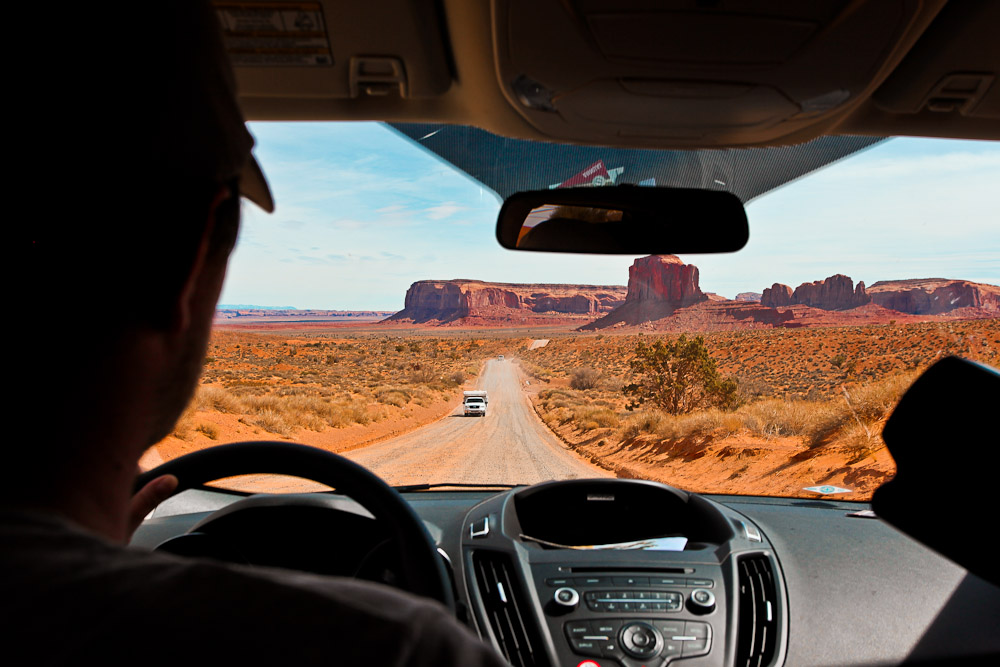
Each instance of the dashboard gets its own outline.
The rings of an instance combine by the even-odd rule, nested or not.
[[[428,528],[450,568],[459,616],[515,666],[626,667],[654,666],[948,664],[986,660],[1000,654],[1000,590],[875,518],[864,504],[835,501],[698,495],[649,481],[605,479],[553,482],[501,491],[425,491],[403,495]],[[208,490],[187,492],[166,502],[137,531],[132,545],[250,564],[306,570],[332,576],[352,576],[392,584],[398,571],[388,537],[370,513],[351,499],[332,494],[242,496]],[[592,548],[625,543],[634,548]]]

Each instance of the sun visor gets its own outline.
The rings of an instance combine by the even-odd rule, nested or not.
[[[344,3],[216,0],[212,3],[220,19],[226,47],[235,70],[242,101],[260,116],[269,116],[268,101],[284,98],[346,99],[364,97],[419,99],[440,95],[450,88],[453,80],[439,6],[432,0],[383,0],[375,7],[368,3]]]
[[[876,0],[781,3],[694,3],[678,0],[651,3],[640,0],[496,0],[493,17],[498,79],[512,105],[530,124],[554,140],[670,147],[793,143],[812,138],[863,102],[896,66],[943,5],[941,1]]]

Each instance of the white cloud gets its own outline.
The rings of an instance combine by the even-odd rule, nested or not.
[[[435,220],[441,220],[449,217],[460,211],[466,210],[466,207],[458,205],[454,202],[446,202],[440,205],[430,207],[425,210],[425,216],[430,219]]]

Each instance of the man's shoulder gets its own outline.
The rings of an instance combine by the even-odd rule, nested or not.
[[[277,660],[311,664],[371,664],[370,658],[377,657],[376,664],[408,666],[445,665],[495,666],[502,664],[491,650],[452,618],[440,604],[374,583],[274,569],[250,567],[115,546],[66,527],[37,524],[21,526],[33,536],[22,541],[17,580],[5,577],[6,603],[19,603],[19,623],[26,636],[49,636],[58,627],[69,642],[84,643],[106,653],[108,644],[115,643],[127,653],[167,636],[171,644],[157,646],[159,656],[176,655],[184,646],[203,645],[209,653],[200,655],[198,662],[211,658],[228,662]]]

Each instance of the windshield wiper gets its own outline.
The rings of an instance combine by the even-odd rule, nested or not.
[[[485,483],[423,483],[417,484],[393,486],[395,490],[401,493],[427,490],[444,487],[465,488],[474,488],[493,489],[500,488],[507,489],[522,486],[527,486],[527,484],[486,483]]]

